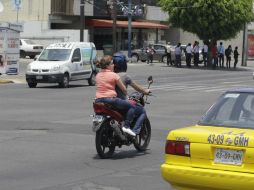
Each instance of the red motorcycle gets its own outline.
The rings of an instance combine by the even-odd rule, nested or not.
[[[110,158],[114,153],[116,145],[120,148],[124,145],[131,146],[129,145],[133,144],[137,151],[142,152],[146,150],[150,142],[151,134],[151,124],[147,116],[144,121],[139,134],[134,137],[127,134],[122,131],[123,117],[123,113],[117,110],[110,105],[103,103],[94,103],[93,106],[95,114],[93,116],[93,131],[96,132],[95,143],[97,152],[100,158]],[[147,99],[147,95],[144,99],[144,94],[136,92],[129,96],[130,101],[135,101],[143,106],[147,103],[148,105]],[[151,75],[148,79],[149,88],[153,81]],[[131,130],[134,126],[137,118],[135,118],[131,124]]]

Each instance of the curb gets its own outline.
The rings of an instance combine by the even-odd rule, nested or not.
[[[3,84],[14,83],[12,80],[6,80],[0,79],[0,84]]]

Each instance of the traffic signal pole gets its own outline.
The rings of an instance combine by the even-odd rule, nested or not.
[[[84,0],[80,0],[80,42],[83,42],[84,40],[84,11],[85,1]]]

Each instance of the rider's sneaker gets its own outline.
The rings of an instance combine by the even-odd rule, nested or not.
[[[124,132],[130,135],[135,137],[136,135],[130,128],[122,127],[123,132]]]

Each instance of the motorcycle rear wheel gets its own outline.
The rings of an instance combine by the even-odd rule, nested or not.
[[[136,140],[134,144],[134,148],[135,147],[137,151],[142,152],[146,150],[150,142],[151,134],[151,127],[150,122],[148,118],[146,118],[141,129],[140,133],[136,136]]]
[[[96,147],[97,152],[100,158],[104,159],[112,157],[113,154],[115,150],[115,146],[113,142],[112,141],[114,137],[113,138],[113,134],[114,136],[112,128],[110,127],[108,123],[103,123],[101,127],[96,133],[95,141]]]

